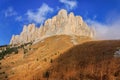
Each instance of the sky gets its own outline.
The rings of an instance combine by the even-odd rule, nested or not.
[[[11,38],[13,34],[16,35],[20,34],[21,30],[22,32],[23,25],[27,25],[31,23],[35,23],[38,28],[41,24],[44,24],[44,21],[48,19],[49,18],[51,18],[57,14],[60,9],[65,9],[69,12],[74,12],[75,16],[76,15],[82,16],[85,22],[89,24],[87,25],[94,27],[94,28],[96,32],[96,39],[120,39],[120,26],[119,28],[120,22],[120,0],[0,0],[0,45],[10,44],[9,43]]]

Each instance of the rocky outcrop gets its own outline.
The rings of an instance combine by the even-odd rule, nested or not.
[[[10,43],[11,44],[21,44],[33,41],[39,41],[39,40],[49,36],[58,35],[64,34],[67,35],[76,35],[80,36],[93,37],[93,30],[88,27],[88,26],[83,20],[81,16],[75,16],[73,12],[72,14],[72,12],[68,14],[66,10],[63,9],[59,11],[58,14],[51,19],[46,20],[44,24],[45,25],[40,26],[39,28],[34,26],[36,25],[34,24],[29,24],[27,27],[26,24],[23,28],[23,31],[19,34],[21,35],[13,35],[11,40]]]

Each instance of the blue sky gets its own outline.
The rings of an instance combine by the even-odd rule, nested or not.
[[[23,25],[27,25],[30,23],[35,23],[38,27],[47,19],[52,17],[57,14],[57,12],[61,9],[65,9],[69,12],[74,12],[75,15],[79,15],[82,16],[85,21],[93,25],[93,26],[97,26],[97,30],[100,32],[102,31],[100,30],[104,30],[108,31],[106,30],[110,31],[108,32],[104,32],[106,35],[113,31],[113,30],[114,28],[118,28],[117,31],[120,32],[118,31],[119,27],[120,26],[118,26],[120,14],[119,16],[120,10],[120,0],[0,0],[0,45],[9,44],[10,39],[13,34],[20,34],[21,30],[22,32]],[[117,33],[114,34],[118,36],[119,34]],[[100,33],[99,33],[100,35],[104,33]],[[115,26],[113,25],[117,25],[117,27]],[[114,30],[114,32],[116,32],[116,30]],[[111,36],[114,37],[114,35]],[[114,22],[116,21],[117,23]],[[102,29],[101,28],[102,26]]]

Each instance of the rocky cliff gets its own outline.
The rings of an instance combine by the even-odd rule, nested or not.
[[[21,44],[33,41],[38,41],[46,37],[56,35],[63,35],[61,34],[69,35],[73,35],[82,36],[91,37],[92,39],[93,35],[93,30],[89,27],[88,26],[83,20],[81,16],[75,16],[73,12],[72,14],[72,12],[68,14],[66,10],[63,9],[59,11],[58,14],[51,19],[46,20],[44,24],[45,25],[40,26],[39,28],[34,26],[36,25],[34,24],[29,24],[27,27],[26,24],[23,28],[23,31],[19,34],[21,35],[13,35],[11,39],[10,44]]]

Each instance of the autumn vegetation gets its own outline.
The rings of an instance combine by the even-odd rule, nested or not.
[[[93,41],[89,40],[86,38],[80,39],[82,40],[76,39],[76,41],[80,42],[82,42],[77,45],[74,45],[71,41],[71,37],[67,36],[55,36],[48,38],[36,44],[30,44],[32,43],[26,44],[24,44],[17,47],[16,48],[18,51],[18,53],[16,55],[14,49],[9,53],[9,49],[7,49],[6,48],[6,52],[8,50],[8,54],[6,53],[5,52],[4,58],[0,60],[0,80],[120,80],[120,57],[118,56],[119,57],[114,56],[116,51],[119,51],[120,49],[120,40],[113,40],[97,41]],[[11,49],[16,47],[11,47],[10,49]],[[86,43],[85,41],[86,39]]]
[[[52,65],[51,66],[46,72],[49,72],[49,80],[120,80],[120,58],[118,57],[114,57],[114,53],[120,46],[120,41],[116,41],[118,40],[114,41],[93,41],[85,43],[81,45],[78,45],[72,48],[68,51],[61,55],[60,57],[53,61]]]

